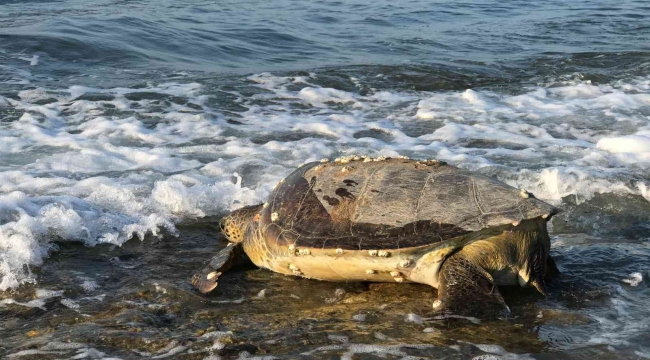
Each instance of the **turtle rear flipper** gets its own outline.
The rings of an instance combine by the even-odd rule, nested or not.
[[[230,269],[245,256],[241,243],[228,243],[226,247],[221,250],[205,264],[203,268],[193,275],[190,282],[203,294],[209,293],[217,287],[218,283],[217,281],[224,272]]]
[[[462,250],[445,260],[440,271],[439,277],[438,298],[433,307],[438,311],[451,313],[460,315],[486,317],[501,317],[507,315],[510,311],[489,273],[478,265],[464,257]]]

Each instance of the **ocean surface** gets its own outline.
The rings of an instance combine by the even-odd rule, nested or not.
[[[9,1],[0,1],[0,357],[11,359],[377,359],[650,359],[650,4],[645,1],[393,1],[117,1],[113,0]],[[414,284],[327,283],[283,276],[248,266],[224,276],[215,295],[202,297],[192,289],[188,278],[225,243],[216,226],[219,217],[243,205],[263,202],[275,184],[301,163],[351,154],[433,158],[499,178],[563,209],[551,222],[552,251],[563,275],[550,284],[547,299],[521,288],[503,291],[513,313],[508,319],[439,318],[433,311],[434,289]]]

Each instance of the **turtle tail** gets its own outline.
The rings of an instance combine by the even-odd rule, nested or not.
[[[239,243],[244,240],[244,236],[245,230],[248,225],[259,212],[262,208],[263,204],[259,204],[244,207],[234,211],[229,215],[222,219],[220,223],[220,228],[229,241],[235,243]]]

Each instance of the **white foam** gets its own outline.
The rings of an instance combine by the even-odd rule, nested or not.
[[[23,350],[16,353],[10,354],[5,357],[10,358],[16,358],[24,356],[35,355],[61,355],[65,354],[65,352],[59,351],[46,351],[35,349],[30,349],[28,350]]]
[[[71,299],[63,298],[65,299],[60,300],[60,303],[65,306],[69,308],[74,310],[79,309],[80,305],[75,301]]]
[[[648,187],[645,183],[639,182],[636,185],[637,188],[641,195],[642,196],[647,200],[650,201],[650,187]]]
[[[635,287],[639,285],[643,280],[643,276],[640,272],[636,272],[631,274],[630,274],[628,278],[627,279],[623,279],[622,281],[629,284],[630,286]]]
[[[89,358],[94,359],[115,360],[119,360],[119,358],[111,357],[106,357],[106,354],[96,349],[87,347],[85,344],[77,343],[67,343],[54,341],[46,344],[37,349],[33,349],[23,350],[16,353],[7,355],[7,358],[18,358],[23,356],[38,355],[64,355],[76,350],[76,354],[68,358],[70,359],[84,359]]]
[[[650,126],[644,111],[650,103],[650,89],[647,78],[596,85],[583,81],[556,83],[551,87],[531,87],[516,96],[478,89],[438,92],[369,91],[365,94],[318,86],[313,74],[293,77],[263,73],[247,77],[258,94],[248,97],[226,89],[241,109],[234,112],[213,106],[207,90],[197,83],[161,83],[138,89],[120,88],[104,89],[76,86],[65,89],[26,88],[13,97],[0,97],[0,105],[21,113],[20,120],[0,123],[0,276],[0,291],[37,280],[29,267],[38,266],[56,249],[51,240],[79,241],[89,246],[104,243],[119,245],[135,237],[142,239],[147,235],[174,234],[176,222],[217,215],[244,205],[264,202],[274,184],[301,163],[352,153],[389,156],[408,155],[414,158],[438,158],[468,169],[499,168],[499,177],[512,185],[532,191],[538,198],[559,204],[566,195],[575,195],[580,202],[598,193],[636,194],[650,200],[648,184]],[[157,99],[130,100],[143,91],[160,98],[175,96],[185,100],[164,102]],[[82,95],[103,94],[103,100],[83,100]],[[32,75],[27,72],[16,75],[28,82]],[[294,140],[285,137],[301,133],[307,137]],[[260,134],[273,141],[254,140]],[[364,79],[356,78],[353,83],[361,86]],[[229,125],[230,118],[242,124]]]
[[[188,348],[185,346],[178,346],[171,349],[167,352],[163,354],[154,356],[153,355],[152,359],[159,359],[171,357],[175,355],[179,354],[186,350]]]
[[[474,344],[475,346],[481,350],[481,351],[498,355],[503,355],[507,353],[504,348],[498,345],[490,344]]]
[[[35,294],[37,298],[42,299],[48,299],[56,297],[60,297],[63,296],[64,290],[56,290],[40,289],[36,289]]]
[[[227,346],[218,340],[215,340],[213,344],[208,349],[208,351],[221,350],[225,348]]]
[[[32,300],[26,303],[19,302],[9,298],[10,299],[6,299],[0,300],[0,306],[4,306],[13,304],[30,308],[39,308],[45,310],[45,301],[44,299],[40,299]]]
[[[213,331],[204,334],[199,337],[202,339],[219,339],[224,337],[233,335],[233,331]]]
[[[298,92],[298,97],[305,102],[317,107],[327,107],[326,103],[339,103],[350,104],[354,107],[363,107],[362,103],[358,102],[350,93],[343,91],[330,88],[318,88],[306,87]]]
[[[95,301],[104,301],[106,294],[102,294],[98,295],[89,297],[83,297],[78,300],[82,301],[86,301],[90,300]]]
[[[308,77],[302,76],[291,77],[287,77],[277,76],[270,73],[262,73],[249,76],[247,79],[253,81],[258,84],[262,87],[269,90],[276,91],[280,90],[286,92],[286,84],[301,84],[312,85],[309,81],[309,77],[314,75],[312,74]]]
[[[410,358],[408,354],[403,350],[404,348],[417,349],[427,349],[434,348],[434,345],[424,344],[407,344],[385,345],[358,344],[354,343],[352,344],[332,345],[320,347],[310,351],[300,354],[306,356],[312,356],[317,353],[321,352],[337,350],[346,350],[341,357],[342,360],[351,360],[358,354],[372,354],[384,358],[388,355],[397,356],[404,358]]]
[[[247,351],[243,351],[239,353],[239,355],[238,359],[241,360],[278,360],[278,358],[273,356],[253,356],[249,353]]]
[[[650,152],[650,137],[642,135],[630,135],[626,136],[607,138],[603,138],[597,142],[597,148],[605,150],[615,153],[641,153]]]
[[[30,66],[34,66],[38,65],[39,61],[39,55],[33,55],[31,58],[21,57],[18,58],[22,60],[30,63]]]
[[[87,292],[91,292],[96,290],[100,287],[95,280],[84,278],[83,280],[85,280],[83,282],[80,286]]]
[[[120,358],[105,357],[106,354],[96,349],[92,348],[85,348],[83,349],[79,349],[77,354],[71,357],[70,359],[88,359],[86,358],[95,359],[100,359],[105,360],[114,359],[118,359]]]
[[[6,181],[1,186],[10,192],[5,195],[0,194],[0,210],[17,212],[17,219],[0,225],[0,249],[4,250],[0,255],[0,271],[3,275],[0,290],[5,290],[21,283],[33,281],[31,274],[22,270],[24,264],[39,265],[52,249],[50,242],[52,234],[62,239],[82,241],[91,246],[103,242],[119,245],[136,235],[142,240],[147,232],[157,236],[163,228],[174,232],[173,220],[214,214],[230,209],[237,201],[241,204],[258,202],[258,196],[251,190],[242,187],[240,183],[225,180],[213,183],[204,176],[176,180],[175,175],[166,180],[145,184],[138,179],[124,187],[112,180],[102,177],[89,178],[76,183],[58,178],[50,179],[36,178],[17,172],[3,174]],[[38,193],[52,191],[51,188],[78,197],[42,195]],[[143,197],[141,192],[148,189],[149,193]],[[194,183],[188,183],[188,179],[195,179]]]
[[[66,342],[52,341],[43,346],[38,349],[43,350],[74,350],[81,349],[87,347],[86,345],[82,343]]]
[[[416,314],[410,313],[405,316],[405,322],[409,322],[417,324],[422,324],[424,321],[424,319],[420,316]]]
[[[534,172],[527,170],[522,170],[511,179],[503,179],[509,184],[519,188],[523,188],[531,192],[537,197],[556,204],[561,203],[562,198],[569,195],[573,195],[577,203],[579,204],[599,193],[632,194],[638,194],[643,196],[643,190],[640,186],[634,187],[621,181],[610,179],[607,173],[594,173],[586,169],[578,167],[550,167],[538,172]]]
[[[597,144],[598,148],[612,153],[619,163],[625,163],[633,165],[638,165],[641,163],[650,163],[650,131],[644,131],[633,135],[615,137],[605,137],[599,140]]]

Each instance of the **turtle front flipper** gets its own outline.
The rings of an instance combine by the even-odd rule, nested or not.
[[[494,282],[492,276],[484,269],[466,258],[461,250],[444,261],[439,275],[438,299],[433,305],[437,311],[469,316],[477,316],[482,318],[499,317],[507,315],[510,311]]]
[[[193,275],[191,282],[201,293],[205,294],[210,292],[216,288],[218,284],[217,279],[226,271],[232,268],[241,258],[245,256],[241,243],[228,243],[226,247],[221,250],[205,264],[204,268]]]

